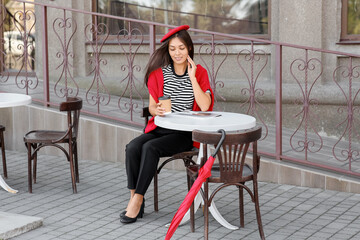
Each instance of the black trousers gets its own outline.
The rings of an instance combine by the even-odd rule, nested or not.
[[[144,196],[148,188],[157,169],[158,162],[160,157],[165,157],[185,151],[191,150],[193,145],[191,132],[178,131],[157,127],[156,129],[148,133],[140,135],[132,140],[126,147],[126,169],[129,189],[135,189],[135,192]]]

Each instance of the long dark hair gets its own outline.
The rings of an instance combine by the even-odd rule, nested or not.
[[[194,54],[194,48],[192,40],[189,34],[186,30],[181,30],[164,41],[162,45],[157,49],[155,51],[150,58],[146,68],[145,78],[144,81],[146,85],[147,86],[149,75],[150,77],[151,72],[161,67],[166,66],[173,62],[170,56],[169,51],[169,44],[170,40],[176,37],[178,37],[179,38],[181,42],[183,42],[189,53],[189,55],[193,60]]]

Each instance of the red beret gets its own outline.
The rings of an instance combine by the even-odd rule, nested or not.
[[[182,30],[186,30],[190,28],[188,25],[181,25],[183,26],[179,26],[173,29],[170,29],[168,33],[164,35],[162,39],[161,38],[160,42],[163,42],[174,34]]]

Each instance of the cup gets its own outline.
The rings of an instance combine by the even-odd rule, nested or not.
[[[170,96],[163,96],[158,98],[159,102],[160,104],[161,102],[161,107],[165,108],[165,113],[170,113],[171,111],[171,100]]]

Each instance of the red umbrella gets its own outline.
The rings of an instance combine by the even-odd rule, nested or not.
[[[215,157],[223,142],[225,138],[225,132],[222,128],[217,132],[221,132],[222,136],[212,156],[210,156],[204,165],[200,168],[197,179],[196,179],[188,193],[173,218],[166,235],[165,240],[170,240],[177,228],[185,214],[188,210],[193,202],[195,197],[199,191],[202,185],[206,180],[207,178],[211,176],[211,169],[213,165],[215,158]]]

